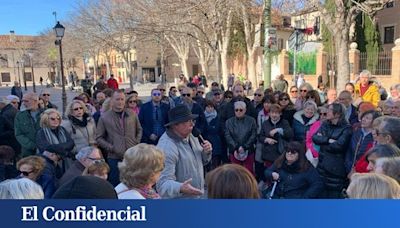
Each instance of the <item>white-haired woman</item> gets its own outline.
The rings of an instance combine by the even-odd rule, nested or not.
[[[226,141],[228,149],[230,161],[235,164],[243,165],[246,168],[254,175],[254,158],[255,146],[257,130],[257,125],[255,119],[246,115],[246,103],[242,101],[238,101],[234,103],[235,116],[228,119],[225,124],[226,125],[225,136]]]
[[[62,121],[62,125],[70,135],[73,140],[75,144],[75,147],[71,153],[75,154],[81,149],[88,146],[92,146],[96,144],[95,135],[96,137],[96,128],[94,120],[89,113],[89,111],[83,101],[78,100],[74,100],[67,106],[66,113],[68,120]]]
[[[30,200],[39,199],[44,199],[44,194],[41,186],[35,182],[27,178],[21,178],[19,179],[12,179],[6,180],[0,183],[0,199],[26,199]]]
[[[296,141],[305,142],[307,130],[308,132],[312,124],[316,122],[319,118],[318,109],[316,103],[312,101],[306,101],[303,106],[303,110],[299,111],[294,114],[293,127],[292,125],[294,132],[294,140]]]
[[[141,143],[127,150],[124,155],[123,161],[118,164],[120,175],[120,179],[121,183],[115,187],[118,197],[118,199],[159,199],[160,197],[158,193],[153,188],[153,187],[160,177],[161,172],[164,168],[164,154],[156,147],[152,145]]]

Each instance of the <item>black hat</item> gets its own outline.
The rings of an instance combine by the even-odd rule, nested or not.
[[[167,127],[176,124],[188,121],[194,119],[198,117],[198,115],[194,114],[192,114],[188,107],[185,105],[177,105],[168,112],[169,123],[168,123],[163,126]]]
[[[79,176],[61,186],[54,194],[52,198],[57,199],[117,199],[117,195],[115,191],[113,186],[107,181],[101,178],[94,176]]]

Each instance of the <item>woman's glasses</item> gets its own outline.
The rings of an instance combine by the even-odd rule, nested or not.
[[[243,109],[235,109],[235,112],[243,112]]]
[[[53,121],[58,121],[62,118],[58,117],[50,117],[49,119]]]
[[[74,111],[83,110],[83,107],[78,107],[73,109]]]

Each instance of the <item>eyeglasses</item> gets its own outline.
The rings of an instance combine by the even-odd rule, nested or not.
[[[58,121],[62,118],[58,117],[53,118],[55,117],[53,117],[48,118],[53,121],[57,121],[56,120]]]
[[[28,175],[32,173],[35,171],[18,171],[24,176],[30,176]]]
[[[235,109],[235,112],[243,112],[245,110],[241,109]]]
[[[192,95],[190,94],[182,94],[183,97],[190,97]]]
[[[198,91],[197,94],[204,94],[204,92],[200,91]]]
[[[260,94],[254,94],[254,96],[262,97],[264,95]]]
[[[154,93],[151,95],[156,96],[161,96],[161,93]]]
[[[306,90],[300,90],[300,92],[309,92]]]
[[[311,96],[307,96],[306,99],[315,99],[315,98]]]
[[[286,98],[281,98],[280,101],[288,101],[290,99]]]
[[[134,100],[130,100],[129,102],[130,104],[134,103],[138,103]]]
[[[42,96],[50,96],[50,94],[42,94]]]
[[[221,94],[219,93],[215,93],[214,96],[219,96]]]
[[[94,163],[98,163],[105,162],[105,159],[101,158],[95,158],[87,157],[87,159],[88,159],[94,162]]]
[[[290,93],[297,93],[299,91],[296,90],[292,90],[294,91],[290,91]]]
[[[224,98],[231,99],[232,99],[232,96],[227,96]]]
[[[287,154],[297,154],[299,152],[295,151],[286,151]]]
[[[83,107],[78,107],[73,109],[74,111],[83,110]]]
[[[322,112],[318,114],[321,116],[327,116],[327,113],[326,112]]]

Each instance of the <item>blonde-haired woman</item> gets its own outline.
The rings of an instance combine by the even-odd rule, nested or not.
[[[400,199],[400,186],[397,181],[390,177],[382,174],[372,173],[356,173],[352,175],[350,184],[348,187],[346,192],[349,198],[356,199]]]
[[[78,100],[74,100],[67,106],[66,113],[68,120],[62,121],[62,125],[70,135],[74,142],[75,147],[71,153],[75,154],[81,149],[88,146],[94,146],[96,143],[95,137],[96,135],[96,126],[94,120],[89,113],[89,111],[83,101]]]
[[[155,146],[142,143],[127,150],[124,155],[123,161],[119,163],[120,179],[121,183],[115,187],[119,199],[159,199],[160,197],[156,191],[152,187],[157,182],[164,167],[164,154]]]
[[[64,127],[61,126],[61,120],[62,122],[61,114],[55,109],[48,109],[41,114],[40,124],[41,128],[37,133],[36,142],[39,153],[46,151],[52,152],[57,151],[57,154],[61,154],[65,156],[71,156],[71,153],[74,147],[74,142],[69,134]]]

